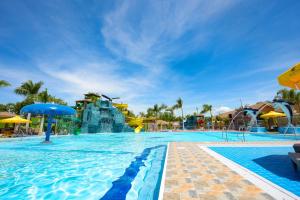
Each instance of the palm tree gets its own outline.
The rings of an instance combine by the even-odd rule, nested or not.
[[[10,83],[4,80],[0,80],[0,87],[6,87],[12,85]]]
[[[211,117],[211,122],[213,130],[214,128],[213,120],[212,109],[212,105],[206,104],[205,104],[201,107],[203,107],[201,113],[203,114],[209,112]]]
[[[171,118],[174,118],[174,107],[172,106],[170,107],[168,107],[164,110],[170,113]]]
[[[149,108],[148,107],[146,116],[149,117],[153,117],[154,115],[153,116],[154,113],[153,108]]]
[[[38,101],[43,103],[47,103],[52,101],[52,97],[53,96],[49,95],[47,88],[46,89],[38,94]],[[40,135],[43,131],[44,122],[44,118],[45,118],[43,114],[42,117],[40,124],[39,133]]]
[[[53,97],[49,94],[47,88],[46,89],[38,94],[38,98],[37,96],[39,102],[46,103],[51,102]]]
[[[181,109],[182,120],[182,124],[183,126],[182,127],[184,131],[184,121],[183,106],[183,102],[181,98],[178,98],[175,105],[172,107],[175,109]]]
[[[152,110],[156,118],[158,118],[158,115],[160,111],[160,106],[159,108],[158,104],[156,104],[154,105]]]
[[[300,92],[295,92],[297,91],[293,89],[287,90],[289,89],[282,89],[278,91],[276,97],[274,98],[279,98],[285,101],[291,102],[292,103],[296,105],[298,112],[300,111]]]
[[[169,107],[168,106],[164,104],[161,104],[159,107],[160,111],[165,110]]]
[[[63,100],[59,98],[54,97],[56,96],[51,96],[51,102],[56,103],[56,104],[67,105],[67,103]]]
[[[145,117],[147,115],[143,112],[140,112],[139,115],[141,117]]]
[[[40,90],[43,84],[43,82],[42,81],[35,83],[31,80],[29,80],[21,84],[21,86],[15,89],[15,93],[19,95],[25,96],[27,98],[33,98],[31,99],[36,100],[38,93],[39,95],[39,90]]]
[[[42,81],[35,83],[31,80],[29,80],[21,84],[21,86],[15,89],[15,93],[19,95],[25,96],[26,100],[31,100],[35,101],[36,100],[39,93],[40,88],[42,87],[43,83]],[[29,124],[30,123],[26,123],[26,132],[28,132]],[[32,114],[28,113],[27,118],[27,120],[30,120],[31,115]]]

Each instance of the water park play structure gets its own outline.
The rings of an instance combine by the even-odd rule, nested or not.
[[[94,93],[90,93],[85,95],[85,99],[76,101],[76,108],[78,115],[78,119],[81,123],[80,124],[81,132],[86,133],[92,133],[115,132],[132,132],[139,133],[143,128],[143,119],[129,116],[128,105],[121,103],[113,103],[112,100],[118,98],[111,98],[105,95],[99,95]]]
[[[125,121],[127,122],[129,126],[134,128],[134,132],[136,133],[140,133],[144,126],[143,121],[145,120],[142,118],[136,117],[132,117],[128,116],[129,112],[128,111],[128,104],[118,103],[113,103],[113,106],[119,109],[119,111],[121,111],[125,117]]]
[[[72,108],[67,106],[55,104],[39,103],[37,104],[31,104],[23,107],[20,112],[22,114],[29,114],[27,113],[34,114],[38,114],[47,115],[48,117],[48,122],[46,134],[45,142],[50,142],[51,129],[54,117],[56,116],[67,115],[75,115],[76,113],[76,111]]]
[[[244,122],[244,130],[251,132],[267,132],[267,131],[266,127],[258,125],[258,119],[260,118],[265,119],[283,117],[287,119],[287,124],[288,125],[277,128],[279,133],[288,134],[295,134],[299,132],[300,128],[295,127],[292,123],[293,114],[291,106],[292,104],[286,101],[282,100],[274,99],[273,102],[266,102],[265,105],[258,109],[249,108],[247,107],[243,108],[238,112],[233,117],[230,122],[228,127],[222,136],[226,138],[227,133],[233,126],[234,122],[236,118],[242,116],[242,118]],[[268,113],[261,115],[262,110],[267,106],[270,106],[274,108],[274,110],[282,111],[283,113],[279,112],[271,111]],[[245,120],[243,116],[246,116],[251,120]],[[239,126],[239,131],[243,130]],[[244,133],[241,138],[245,138]],[[248,121],[248,123],[245,122]]]
[[[272,111],[259,117],[267,119],[267,118],[286,117],[287,121],[287,125],[278,128],[278,132],[285,134],[290,134],[294,133],[296,136],[296,133],[300,132],[300,127],[295,127],[292,122],[293,116],[293,112],[291,107],[292,103],[285,101],[281,99],[274,99],[273,102],[267,103],[260,109],[244,108],[237,113],[231,120],[228,127],[225,132],[225,136],[227,137],[227,132],[231,127],[234,121],[242,112],[251,119],[248,125],[247,130],[251,132],[264,132],[266,131],[265,127],[258,126],[257,120],[262,111],[265,106],[270,105],[275,109],[273,110],[279,110],[284,113],[279,113]],[[299,90],[300,82],[300,62],[285,72],[278,77],[278,81],[280,85],[291,88]]]

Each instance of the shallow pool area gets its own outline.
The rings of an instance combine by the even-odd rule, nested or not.
[[[293,148],[290,146],[264,147],[260,147],[256,146],[254,147],[210,147],[210,149],[242,166],[277,185],[294,194],[300,197],[300,173],[296,171],[289,157],[288,156],[288,152],[294,152]]]
[[[52,144],[45,144],[41,143],[45,137],[34,137],[10,139],[0,139],[0,199],[114,199],[117,195],[121,199],[158,199],[159,192],[167,148],[168,142],[225,142],[224,134],[222,138],[222,132],[164,132],[162,133],[147,133],[135,134],[131,133],[105,134],[87,134],[63,136],[52,136]],[[290,136],[259,134],[245,134],[245,141],[281,141],[298,139],[294,136]],[[228,141],[242,141],[242,133],[230,132],[228,135]]]

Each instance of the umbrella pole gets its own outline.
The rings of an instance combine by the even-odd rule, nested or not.
[[[48,122],[46,135],[45,142],[49,142],[50,141],[51,129],[52,121],[53,117],[54,116],[50,115],[48,117]]]

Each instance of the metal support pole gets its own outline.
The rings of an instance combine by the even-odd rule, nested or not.
[[[50,115],[48,117],[48,122],[46,135],[45,142],[49,142],[50,141],[51,129],[51,128],[53,117],[54,116]]]

